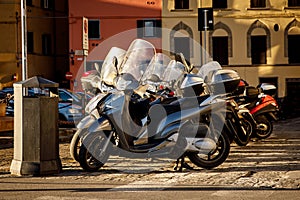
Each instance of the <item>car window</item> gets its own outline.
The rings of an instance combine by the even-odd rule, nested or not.
[[[73,98],[65,92],[63,91],[59,91],[59,96],[60,100],[64,101],[68,101]]]
[[[80,100],[82,98],[81,95],[78,94],[69,90],[66,90],[73,95],[78,99]]]

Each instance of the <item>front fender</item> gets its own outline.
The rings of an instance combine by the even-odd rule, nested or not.
[[[97,119],[91,115],[88,115],[86,116],[78,123],[76,127],[79,129],[83,129],[87,128],[96,121],[97,121]]]
[[[88,132],[93,133],[93,132],[97,132],[105,130],[111,130],[111,126],[109,122],[106,118],[102,117],[100,117],[100,118],[96,120],[89,126],[88,131]]]

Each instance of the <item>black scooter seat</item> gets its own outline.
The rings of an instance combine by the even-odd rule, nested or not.
[[[198,106],[199,106],[200,103],[207,99],[210,95],[204,95],[204,96],[186,97],[182,98],[172,102],[169,104],[161,104],[161,105],[165,110],[168,115],[173,113],[176,112],[183,110],[194,108]]]

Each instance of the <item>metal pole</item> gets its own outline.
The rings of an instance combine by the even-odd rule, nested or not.
[[[86,59],[87,59],[86,56],[87,58],[85,51],[88,51],[84,49],[83,51],[84,53],[84,58],[83,62],[84,70],[84,74],[87,70],[86,63],[87,62]]]
[[[84,57],[84,62],[83,60],[84,68],[84,74],[87,70],[86,63],[87,58],[86,53],[87,50],[83,49]],[[85,109],[87,101],[86,98],[86,90],[84,90],[83,105],[83,111],[85,114]]]
[[[207,38],[207,28],[208,30],[207,21],[207,14],[208,10],[204,10],[204,51],[205,49],[204,56],[204,64],[206,63],[207,49],[207,40],[206,42]]]
[[[22,67],[22,80],[26,80],[28,78],[27,73],[28,69],[27,68],[27,30],[26,13],[26,0],[21,0],[21,45],[22,57],[21,61]]]

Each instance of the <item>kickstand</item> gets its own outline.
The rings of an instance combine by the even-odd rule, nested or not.
[[[193,167],[192,167],[187,163],[184,161],[185,156],[184,155],[180,157],[179,157],[176,162],[174,169],[176,172],[177,170],[178,169],[178,171],[182,172],[183,168],[190,169],[188,170],[193,170]],[[180,162],[180,168],[179,165],[179,160]],[[179,167],[179,170],[178,168]]]

